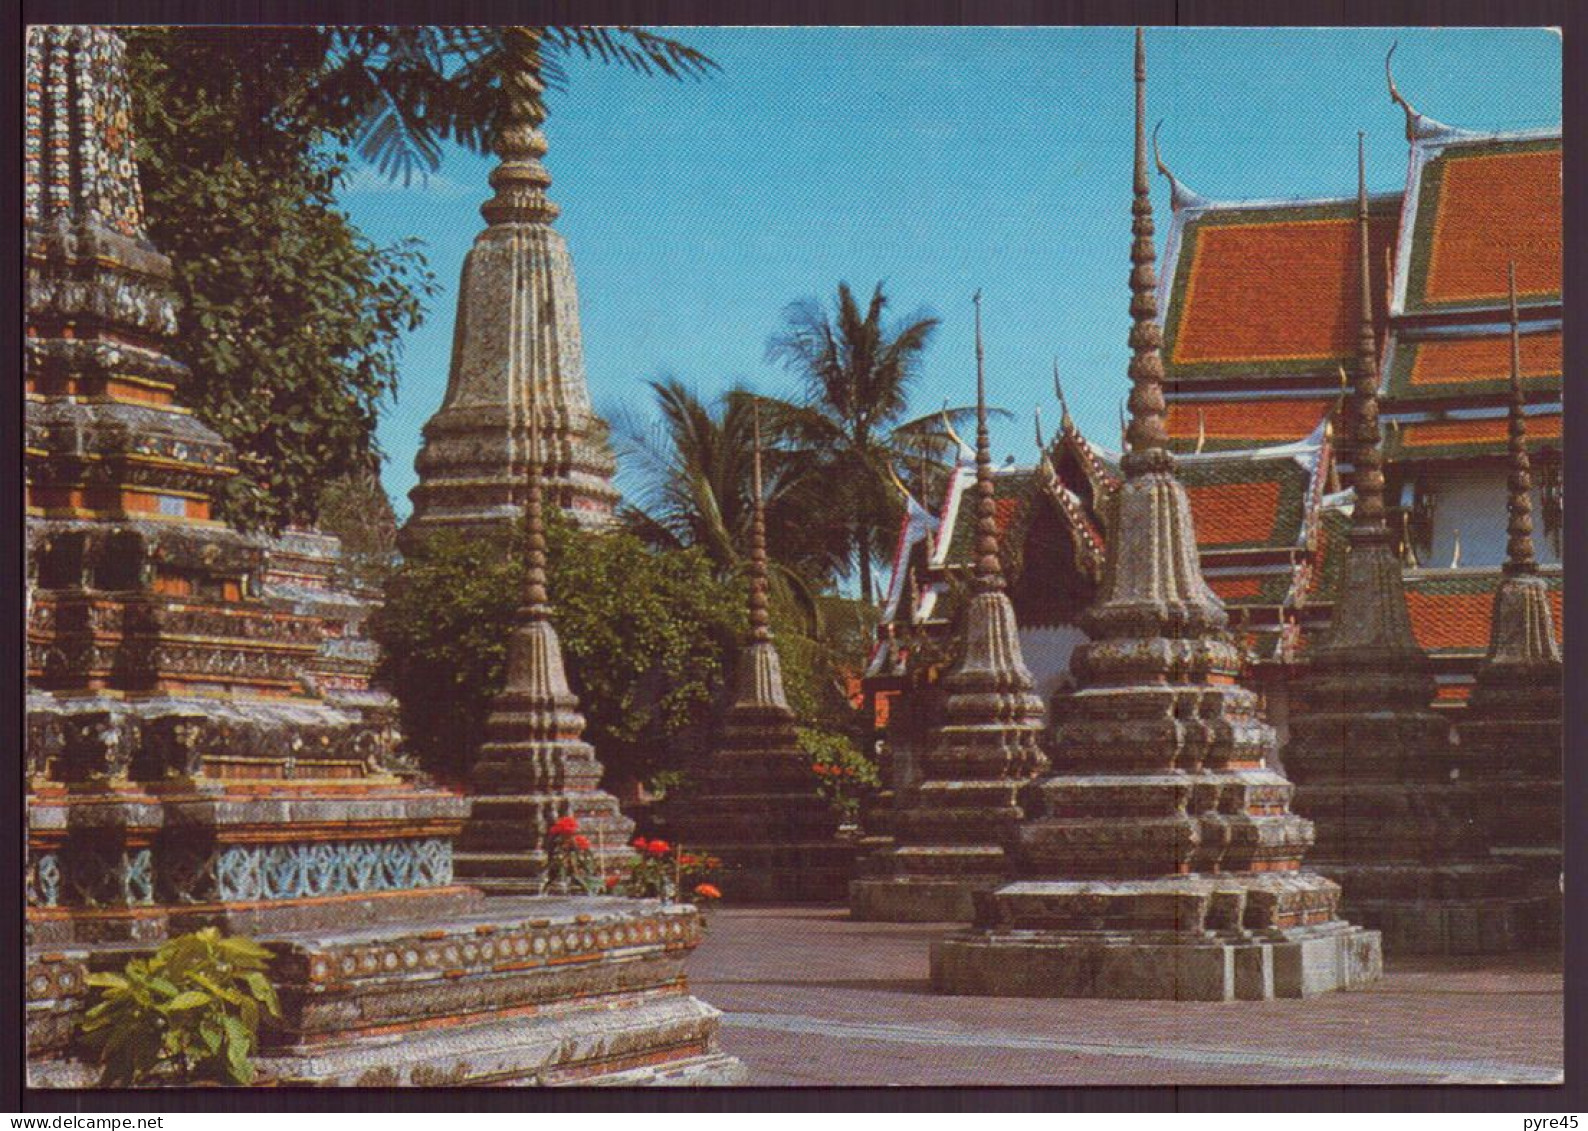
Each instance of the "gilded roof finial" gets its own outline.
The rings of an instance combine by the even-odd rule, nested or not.
[[[1187,208],[1202,207],[1209,203],[1206,198],[1185,187],[1163,162],[1158,143],[1158,135],[1163,123],[1161,119],[1155,124],[1152,135],[1152,148],[1154,161],[1157,171],[1169,181],[1171,192],[1171,207],[1174,212]]]
[[[1473,136],[1468,131],[1449,126],[1417,111],[1399,91],[1394,80],[1391,68],[1391,60],[1398,46],[1397,40],[1386,55],[1385,66],[1386,79],[1392,101],[1402,108],[1406,121],[1405,132],[1407,141],[1413,143],[1419,140]]]
[[[983,344],[981,322],[981,293],[978,289],[973,298],[975,313],[975,341],[977,380],[976,397],[977,431],[976,457],[977,529],[975,579],[977,589],[982,592],[1002,589],[1004,584],[999,553],[995,493],[986,406]]]
[[[1127,477],[1173,469],[1165,424],[1166,408],[1162,388],[1161,331],[1157,323],[1154,229],[1148,176],[1146,120],[1146,68],[1143,30],[1138,26],[1135,37],[1135,154],[1133,183],[1131,273],[1132,298],[1130,307],[1133,323],[1129,339],[1133,354],[1128,370],[1133,386],[1128,401],[1130,416],[1126,437],[1128,448],[1122,463]]]
[[[948,413],[948,401],[945,400],[940,413],[940,420],[946,433],[958,449],[961,457],[969,452],[974,461],[974,449],[964,441],[951,424]]]
[[[1040,404],[1034,407],[1034,418],[1035,438],[1039,456],[1045,453],[1046,446],[1043,434]]]
[[[1203,452],[1206,440],[1206,428],[1205,411],[1200,405],[1197,410],[1198,418],[1198,430],[1195,448],[1195,453],[1199,454]]]
[[[1053,363],[1053,378],[1055,392],[1061,407],[1061,429],[1067,429],[1074,426],[1060,378],[1057,358],[1055,357]]]
[[[1521,380],[1520,335],[1514,259],[1508,269],[1511,360],[1509,386],[1510,396],[1508,410],[1509,451],[1507,557],[1503,568],[1506,575],[1531,574],[1538,572],[1532,534],[1531,471],[1526,439],[1525,401]]]
[[[1356,358],[1349,435],[1356,500],[1353,510],[1353,532],[1387,538],[1383,493],[1384,487],[1382,446],[1379,421],[1377,356],[1370,286],[1370,240],[1368,203],[1365,176],[1365,134],[1359,132],[1358,177],[1358,202],[1359,268],[1361,294]]]
[[[769,641],[771,637],[768,603],[768,582],[765,513],[762,474],[762,445],[758,402],[752,402],[753,422],[753,448],[752,481],[753,500],[752,541],[749,572],[750,576],[749,610],[753,641],[757,643]]]

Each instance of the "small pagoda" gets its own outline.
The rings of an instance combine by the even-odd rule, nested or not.
[[[958,632],[959,659],[939,683],[941,721],[929,731],[916,765],[918,778],[900,788],[891,821],[894,843],[867,858],[865,875],[850,885],[850,907],[854,919],[890,921],[969,921],[976,894],[993,891],[1009,877],[1006,847],[1023,817],[1020,791],[1048,765],[1040,744],[1046,716],[1022,654],[1014,610],[1008,596],[1000,555],[994,480],[987,423],[979,292],[976,297],[977,410],[976,479],[976,559],[970,600],[963,613]]]
[[[819,795],[810,762],[797,743],[795,714],[787,703],[778,652],[770,626],[761,438],[758,415],[754,433],[752,547],[749,564],[749,638],[737,657],[735,697],[722,716],[717,742],[700,767],[701,788],[670,805],[666,826],[684,848],[718,855],[730,871],[729,894],[735,902],[842,902],[846,896],[855,854],[854,843],[838,839],[838,819],[832,807]]]
[[[1292,786],[1274,767],[1276,735],[1259,717],[1257,695],[1237,682],[1241,654],[1228,636],[1226,611],[1201,574],[1188,500],[1168,447],[1155,296],[1153,229],[1146,160],[1144,44],[1140,28],[1135,41],[1136,118],[1129,419],[1122,483],[1109,499],[1109,536],[1099,597],[1081,619],[1090,640],[1077,648],[1072,665],[1079,686],[1054,698],[1054,774],[1033,788],[1035,814],[1021,825],[1011,850],[1020,878],[977,900],[974,926],[936,941],[931,958],[933,986],[945,993],[1003,996],[1220,1000],[1307,996],[1370,982],[1381,970],[1378,935],[1340,920],[1338,885],[1300,867],[1313,834],[1309,823],[1288,811]]]
[[[545,494],[583,527],[609,525],[619,494],[612,482],[616,464],[607,439],[608,427],[593,411],[586,381],[575,274],[566,242],[553,224],[560,210],[546,195],[552,181],[542,161],[547,151],[533,77],[519,75],[494,148],[500,161],[489,177],[495,194],[480,207],[486,224],[466,257],[460,281],[450,373],[442,405],[424,427],[422,446],[416,460],[419,483],[412,491],[413,514],[401,532],[404,548],[438,530],[473,535],[509,528],[524,515],[530,457],[538,461]]]
[[[1379,403],[1379,369],[1369,292],[1369,219],[1363,158],[1359,141],[1359,268],[1362,280],[1357,353],[1345,418],[1346,448],[1352,455],[1353,500],[1345,559],[1328,628],[1307,656],[1291,715],[1285,766],[1297,784],[1297,809],[1318,825],[1314,864],[1345,887],[1345,910],[1383,933],[1385,950],[1402,953],[1494,953],[1515,949],[1528,902],[1518,888],[1516,871],[1493,863],[1486,852],[1475,783],[1462,779],[1448,721],[1431,707],[1436,691],[1429,658],[1413,635],[1397,542],[1386,515]]]
[[[1493,606],[1488,653],[1478,672],[1466,714],[1458,728],[1462,772],[1481,784],[1481,818],[1492,857],[1514,865],[1525,875],[1527,892],[1540,898],[1539,915],[1523,923],[1528,942],[1544,946],[1560,946],[1562,891],[1562,752],[1563,730],[1562,662],[1547,585],[1540,575],[1533,542],[1532,482],[1521,381],[1520,339],[1513,264],[1510,281],[1512,355],[1510,380],[1507,557]]]
[[[548,877],[548,833],[558,819],[573,816],[591,847],[602,873],[625,867],[634,857],[629,842],[635,823],[620,812],[617,799],[600,788],[603,769],[592,746],[581,738],[586,722],[569,684],[560,641],[552,622],[547,588],[543,493],[538,463],[532,456],[528,467],[526,576],[524,598],[509,640],[506,681],[485,722],[485,738],[469,776],[474,808],[459,839],[455,866],[458,877],[491,894],[532,894],[544,891]]]

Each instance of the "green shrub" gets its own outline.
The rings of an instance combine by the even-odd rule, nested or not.
[[[265,974],[272,953],[250,939],[222,937],[215,927],[165,941],[149,958],[129,960],[122,973],[90,973],[87,984],[100,991],[99,1000],[88,1011],[81,1026],[84,1039],[102,1066],[101,1086],[198,1083],[249,1084],[256,1075],[252,1060],[262,1016],[281,1017],[276,991]]]

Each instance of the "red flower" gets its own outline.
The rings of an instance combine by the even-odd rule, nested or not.
[[[652,840],[645,846],[645,850],[652,855],[660,857],[668,855],[671,851],[671,846],[664,840]]]
[[[702,899],[714,899],[721,898],[721,894],[720,890],[710,883],[697,884],[694,890],[695,895]]]
[[[605,879],[605,889],[609,892],[616,888],[620,881],[619,875],[615,874],[608,874]]]
[[[581,835],[573,836],[573,844],[576,850],[583,852],[590,852],[591,844],[587,837]]]
[[[631,847],[639,851],[646,851],[648,844],[647,839],[641,836],[635,838],[631,843]]]
[[[680,864],[684,866],[691,866],[700,862],[696,856],[687,853],[680,856]]]
[[[571,816],[564,816],[553,823],[549,830],[549,836],[570,836],[577,832],[579,827],[577,820]]]

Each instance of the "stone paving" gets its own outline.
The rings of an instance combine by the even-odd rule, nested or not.
[[[855,922],[836,907],[722,908],[711,913],[708,936],[688,963],[692,993],[722,1009],[721,1047],[747,1064],[750,1085],[1104,1085],[1556,1083],[1561,1079],[1563,1060],[1563,982],[1559,955],[1387,960],[1385,978],[1368,988],[1303,1000],[1197,1003],[944,997],[928,985],[928,942],[954,925]]]

